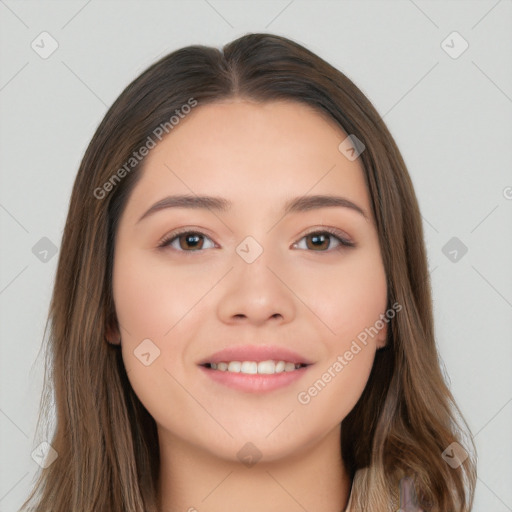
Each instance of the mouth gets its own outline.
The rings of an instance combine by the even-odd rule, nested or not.
[[[308,372],[308,368],[313,365],[313,361],[298,353],[286,347],[275,345],[246,345],[227,347],[197,362],[199,368],[209,381],[206,385],[210,385],[212,381],[216,384],[247,393],[260,393],[275,390],[286,387],[301,378]]]
[[[251,394],[259,394],[289,387],[293,383],[303,378],[312,364],[288,362],[281,360],[267,360],[263,361],[224,361],[204,363],[197,366],[209,382],[204,382],[207,387],[211,386],[211,381],[215,385],[219,385],[223,388]]]
[[[236,373],[250,375],[272,375],[287,372],[293,372],[309,366],[311,364],[303,363],[297,363],[281,360],[267,360],[263,361],[225,361],[205,363],[199,366],[219,372]]]

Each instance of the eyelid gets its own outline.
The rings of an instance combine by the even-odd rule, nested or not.
[[[313,228],[302,235],[299,239],[299,241],[306,236],[315,233],[327,233],[332,235],[337,238],[339,238],[341,242],[343,242],[348,246],[354,246],[355,248],[355,243],[347,233],[338,228],[327,226],[318,225],[318,226]]]
[[[356,247],[356,243],[343,231],[338,228],[329,226],[317,225],[301,235],[293,245],[294,246],[298,244],[303,238],[309,235],[319,233],[326,233],[338,239],[340,246],[333,249],[329,249],[325,251],[307,251],[310,252],[329,253],[338,249],[349,248]],[[165,249],[169,247],[169,243],[181,235],[191,233],[203,236],[211,240],[217,248],[218,244],[207,234],[203,228],[195,228],[192,226],[188,226],[183,228],[180,228],[167,234],[158,241],[158,248]],[[204,249],[190,251],[178,250],[176,252],[190,253],[197,252],[204,252]]]
[[[198,234],[210,239],[217,247],[218,245],[214,241],[211,236],[207,234],[206,230],[202,228],[196,228],[192,226],[188,226],[183,228],[179,228],[165,235],[159,240],[157,244],[158,248],[167,248],[169,243],[170,242],[181,235],[191,233]],[[180,252],[203,252],[200,250],[198,251],[177,251]]]

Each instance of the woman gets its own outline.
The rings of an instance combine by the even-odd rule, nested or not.
[[[476,478],[474,447],[464,436],[465,423],[444,380],[435,344],[429,279],[420,213],[409,175],[394,140],[371,103],[346,76],[297,43],[271,34],[248,34],[219,49],[195,45],[173,52],[151,66],[125,89],[101,122],[83,158],[72,194],[51,305],[48,386],[54,385],[58,424],[50,443],[58,456],[41,475],[32,495],[38,511],[109,511],[142,512],[229,510],[470,511]]]

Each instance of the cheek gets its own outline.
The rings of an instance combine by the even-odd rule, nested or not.
[[[326,349],[326,356],[321,365],[312,372],[297,398],[303,413],[317,417],[321,423],[329,422],[335,425],[344,419],[358,401],[367,383],[373,364],[377,346],[376,341],[377,331],[371,330],[386,308],[387,298],[386,276],[381,260],[374,254],[360,254],[352,261],[332,267],[332,272],[317,272],[315,277],[310,273],[304,277],[303,290],[309,290],[307,297],[311,308],[330,330],[325,329],[323,338]],[[307,281],[317,283],[314,287],[305,285]]]
[[[372,253],[361,253],[352,255],[344,262],[332,266],[327,272],[324,267],[320,270],[310,269],[302,274],[300,279],[303,296],[307,298],[307,303],[316,314],[328,328],[325,338],[327,342],[332,339],[333,345],[339,345],[341,349],[345,343],[350,341],[366,329],[372,327],[385,310],[387,302],[387,288],[385,272],[381,260]]]
[[[114,293],[117,317],[128,333],[123,333],[123,340],[126,335],[135,338],[154,337],[162,339],[167,334],[167,340],[172,334],[168,332],[174,329],[190,312],[193,307],[208,291],[215,281],[215,276],[208,276],[208,272],[193,266],[172,267],[165,260],[165,255],[161,258],[149,258],[142,252],[135,251],[131,254],[126,254],[117,261],[114,270]]]
[[[156,258],[148,258],[147,253],[127,251],[119,251],[120,257],[115,261],[113,283],[116,312],[120,325],[122,337],[121,349],[126,372],[131,385],[138,398],[154,418],[161,424],[173,425],[177,421],[172,412],[176,410],[187,410],[187,397],[178,383],[183,381],[184,356],[188,339],[197,335],[194,330],[198,328],[199,322],[191,322],[194,313],[191,309],[204,293],[199,285],[200,281],[194,281],[194,286],[190,286],[190,275],[175,268],[171,270]],[[210,280],[206,279],[204,284],[205,288]]]
[[[134,390],[144,404],[148,405],[154,402],[158,407],[159,391],[163,389],[162,384],[169,385],[172,379],[166,370],[179,379],[184,367],[189,364],[187,347],[189,340],[199,337],[197,333],[201,328],[201,313],[204,306],[202,299],[214,285],[219,277],[206,269],[193,266],[172,267],[164,258],[148,258],[147,253],[136,251],[120,250],[114,266],[113,286],[116,313],[121,328],[123,358],[126,370]],[[143,364],[150,361],[150,365]]]
[[[359,400],[368,381],[374,360],[375,350],[370,345],[361,347],[360,351],[354,354],[349,350],[352,355],[350,361],[346,357],[346,351],[341,350],[332,355],[319,369],[312,372],[296,397],[299,409],[297,411],[302,418],[314,418],[318,425],[329,425],[334,426],[340,423],[350,412]]]

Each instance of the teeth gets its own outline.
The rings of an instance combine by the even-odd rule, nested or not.
[[[228,363],[228,371],[233,372],[237,372],[237,373],[241,371],[241,362],[233,361]]]
[[[283,361],[278,361],[276,365],[275,363],[275,372],[278,373],[283,372],[285,369],[286,363]]]
[[[210,363],[210,368],[221,371],[227,371],[236,373],[253,374],[270,374],[293,371],[303,366],[299,363],[295,364],[290,362],[280,361],[269,360],[258,362],[250,361],[234,361],[228,362]]]

